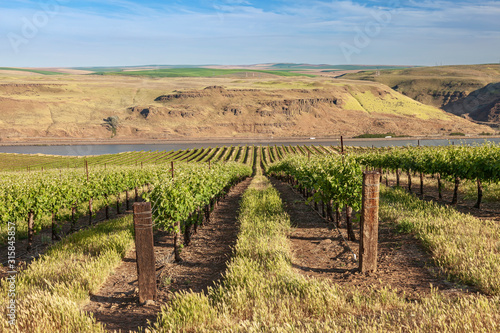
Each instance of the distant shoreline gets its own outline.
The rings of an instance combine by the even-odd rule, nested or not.
[[[298,142],[303,143],[327,141],[336,141],[340,142],[340,137],[316,137],[312,139],[308,137],[287,137],[257,138],[245,137],[235,138],[222,137],[218,138],[190,138],[166,140],[164,139],[159,140],[151,139],[119,139],[115,140],[109,139],[93,139],[82,140],[84,139],[52,140],[20,141],[4,142],[0,142],[0,146],[65,146],[88,145],[131,145],[178,144],[183,144],[190,143],[194,144],[207,143],[219,143],[228,144],[245,142],[249,144],[263,144],[277,142]],[[407,140],[450,140],[479,139],[500,138],[500,135],[483,136],[475,135],[473,136],[419,136],[403,137],[381,138],[353,138],[345,137],[344,140],[349,141],[384,141]]]

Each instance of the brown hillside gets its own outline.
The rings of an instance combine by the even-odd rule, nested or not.
[[[454,132],[474,134],[491,131],[488,127],[474,124],[460,117],[451,115],[433,107],[424,105],[398,93],[384,85],[376,83],[335,80],[320,78],[284,78],[235,80],[228,78],[172,78],[152,79],[140,78],[66,75],[46,77],[10,77],[0,81],[0,140],[5,141],[22,141],[49,138],[110,138],[111,132],[106,128],[104,119],[113,116],[119,119],[116,139],[175,139],[205,137],[265,137],[352,136],[367,133],[392,133],[400,135],[444,135]]]

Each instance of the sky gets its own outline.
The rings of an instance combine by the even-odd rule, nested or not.
[[[0,2],[0,67],[62,67],[160,65],[202,65],[206,64],[237,65],[283,62],[321,64],[436,65],[500,63],[500,0],[455,1],[373,0],[310,1],[290,0],[263,1],[259,0],[199,0],[193,1],[121,0],[5,0]]]

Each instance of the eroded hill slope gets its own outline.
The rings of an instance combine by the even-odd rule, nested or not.
[[[498,86],[500,82],[500,65],[495,64],[479,65],[446,66],[415,68],[395,70],[368,71],[352,74],[345,74],[345,78],[378,82],[385,84],[397,91],[422,103],[440,108],[448,112],[458,115],[468,114],[471,120],[486,122],[500,122],[498,115],[498,101],[499,97]]]
[[[115,116],[119,124],[116,130],[116,138],[170,139],[191,137],[270,137],[357,135],[367,133],[394,133],[400,135],[432,135],[459,132],[474,134],[491,131],[488,127],[474,124],[462,118],[451,115],[434,107],[422,104],[378,83],[329,80],[318,78],[287,78],[234,80],[230,78],[175,78],[155,79],[65,75],[60,77],[42,78],[11,78],[0,83],[0,138],[4,141],[35,140],[41,138],[110,138],[111,132],[103,119]]]

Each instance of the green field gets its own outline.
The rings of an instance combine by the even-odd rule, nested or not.
[[[112,72],[104,71],[93,73],[99,75],[118,75],[133,76],[156,77],[210,77],[227,75],[245,73],[258,73],[271,74],[281,76],[302,76],[313,77],[314,75],[303,74],[288,70],[256,70],[234,69],[221,69],[199,68],[170,68],[166,69],[147,70],[127,71],[116,71]]]

